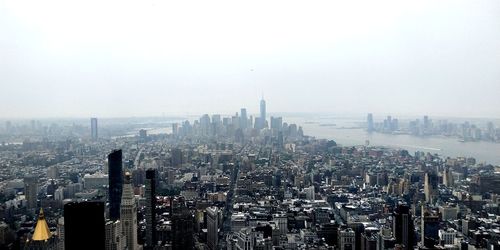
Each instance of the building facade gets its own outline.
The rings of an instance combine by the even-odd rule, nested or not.
[[[115,150],[108,155],[108,169],[109,187],[108,191],[109,209],[110,220],[116,220],[120,219],[120,207],[123,185],[122,157],[122,150]]]
[[[134,250],[138,249],[137,236],[137,207],[133,190],[131,183],[131,176],[128,172],[125,174],[125,178],[123,187],[123,191],[121,199],[120,215],[120,219],[122,227],[122,232],[125,238],[126,248],[130,250]]]

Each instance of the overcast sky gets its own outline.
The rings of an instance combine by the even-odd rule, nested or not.
[[[478,117],[500,117],[500,0],[472,1],[254,1],[36,1],[0,0],[0,117],[102,117],[199,114],[204,113],[232,113],[245,106],[250,113],[257,113],[259,101],[263,92],[268,104],[268,112],[386,113],[416,115],[421,114]]]

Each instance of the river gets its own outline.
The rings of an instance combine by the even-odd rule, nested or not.
[[[370,146],[381,146],[406,149],[410,152],[421,151],[439,155],[443,157],[474,157],[478,163],[487,163],[496,165],[500,165],[500,143],[489,142],[485,141],[465,142],[460,142],[458,138],[441,136],[435,136],[421,137],[403,134],[398,134],[368,133],[363,127],[364,120],[360,117],[325,116],[299,115],[283,115],[283,121],[289,123],[295,123],[303,128],[304,134],[318,138],[335,140],[339,144],[343,146],[355,146],[364,145],[368,139]],[[171,133],[171,126],[165,127],[159,126],[157,127],[145,127],[149,134],[154,134]],[[129,132],[128,136],[133,136],[138,135],[138,129]]]
[[[382,146],[405,149],[410,152],[421,151],[435,153],[444,157],[456,157],[460,156],[469,157],[473,157],[479,162],[483,162],[496,165],[500,165],[500,143],[489,142],[485,141],[469,142],[460,142],[458,138],[453,137],[437,136],[421,137],[403,134],[399,135],[376,133],[368,133],[365,129],[361,127],[363,120],[354,118],[328,117],[305,117],[295,116],[293,117],[284,117],[284,121],[291,123],[295,123],[303,127],[304,134],[318,138],[331,139],[344,146],[353,146],[364,145],[368,139],[370,146]]]

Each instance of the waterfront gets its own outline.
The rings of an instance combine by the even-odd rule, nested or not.
[[[353,146],[364,145],[368,139],[370,146],[382,146],[405,149],[410,152],[421,151],[435,153],[444,157],[455,157],[459,156],[474,157],[479,162],[484,162],[497,165],[500,165],[500,143],[496,143],[484,141],[470,142],[460,142],[458,138],[441,136],[421,137],[403,134],[399,135],[376,133],[368,133],[362,126],[363,120],[354,118],[340,117],[314,116],[295,116],[293,117],[286,117],[286,122],[296,123],[303,127],[305,134],[318,138],[331,139],[344,146]],[[323,126],[328,123],[330,126]],[[335,126],[330,125],[335,124]]]
[[[368,133],[363,126],[365,121],[360,118],[349,117],[320,115],[316,116],[304,115],[283,115],[283,120],[289,123],[295,123],[302,127],[306,135],[313,136],[317,138],[334,140],[339,144],[343,146],[356,146],[365,145],[368,139],[370,146],[383,146],[393,148],[400,148],[405,149],[412,153],[416,151],[430,152],[432,154],[437,154],[443,157],[475,157],[478,163],[483,162],[496,165],[500,165],[500,143],[481,141],[460,142],[458,138],[454,137],[436,136],[421,137],[403,134]],[[143,127],[148,130],[148,134],[154,134],[171,133],[171,126],[165,126],[161,125],[156,127]],[[127,136],[133,136],[138,135],[139,128],[128,132]],[[189,116],[188,120],[193,119]],[[174,122],[179,122],[183,119],[179,120]]]

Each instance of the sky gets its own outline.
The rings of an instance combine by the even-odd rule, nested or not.
[[[370,112],[377,114],[431,115],[465,117],[500,117],[500,0],[472,1],[453,0],[447,1],[295,1],[291,0],[261,1],[92,1],[38,1],[0,0],[0,118],[73,117],[111,117],[181,115],[211,113],[233,113],[245,106],[250,114],[257,114],[260,97],[264,94],[269,112],[305,112],[341,114],[364,114]]]

